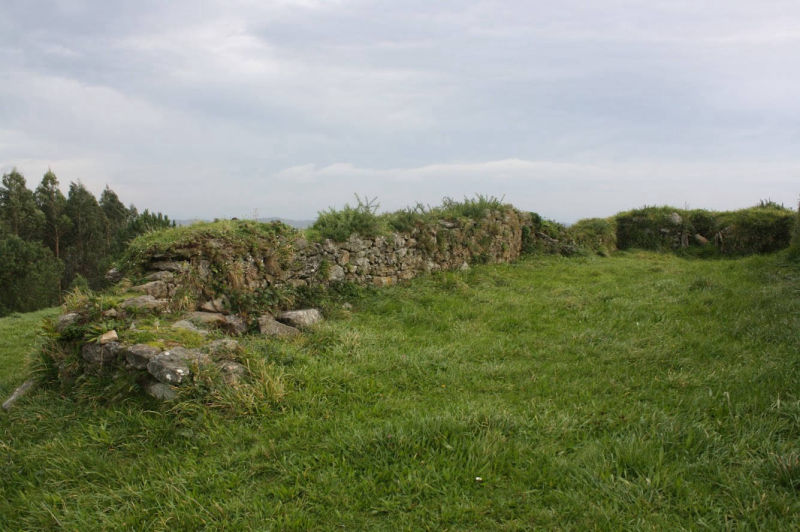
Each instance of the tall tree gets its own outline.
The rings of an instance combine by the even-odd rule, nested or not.
[[[44,213],[44,229],[42,233],[43,239],[53,252],[56,258],[61,258],[61,241],[72,225],[70,218],[66,214],[67,201],[60,189],[58,179],[52,171],[48,169],[34,194],[37,206]]]
[[[129,211],[119,199],[116,193],[107,186],[101,194],[99,204],[103,211],[106,219],[105,230],[106,246],[111,252],[115,254],[122,251],[117,235],[125,228],[132,215],[131,211]]]
[[[7,227],[9,232],[26,240],[38,239],[44,221],[44,216],[37,206],[33,192],[27,189],[25,178],[14,168],[10,173],[3,175],[0,190],[0,217]]]
[[[83,275],[94,289],[103,284],[103,269],[110,260],[105,238],[105,230],[107,222],[103,211],[96,199],[80,182],[71,182],[66,203],[66,213],[72,222],[72,228],[66,236],[68,247],[65,251],[65,258],[68,283],[77,274]]]

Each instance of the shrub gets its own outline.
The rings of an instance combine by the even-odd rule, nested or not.
[[[507,207],[503,203],[501,198],[497,198],[493,196],[484,196],[479,194],[474,198],[465,198],[460,202],[447,197],[443,198],[441,207],[432,210],[442,218],[469,218],[475,220],[483,219],[489,212],[503,209]]]
[[[718,245],[721,252],[727,255],[741,255],[771,252],[783,249],[789,246],[795,216],[791,210],[770,205],[766,205],[732,212],[718,213],[718,223],[721,228],[718,234]]]
[[[578,221],[566,230],[566,234],[575,246],[589,252],[601,255],[606,256],[616,250],[616,225],[614,219],[591,218]]]
[[[617,214],[615,218],[616,224],[616,237],[618,249],[639,248],[653,250],[669,250],[678,248],[688,243],[688,235],[694,234],[693,227],[686,212],[667,206],[661,207],[646,207]]]
[[[376,215],[378,205],[375,198],[363,200],[356,194],[357,205],[353,208],[347,203],[341,211],[331,208],[325,211],[320,212],[317,219],[308,232],[309,236],[315,240],[330,239],[337,242],[344,242],[353,234],[357,234],[363,237],[372,238],[384,232],[381,218]]]

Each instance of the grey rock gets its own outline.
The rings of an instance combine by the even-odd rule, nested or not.
[[[201,305],[200,308],[202,311],[218,313],[223,313],[228,305],[227,297],[223,296],[206,302]]]
[[[208,363],[208,356],[193,349],[188,349],[181,347],[177,347],[167,351],[165,351],[152,358],[147,364],[147,369],[150,374],[161,382],[167,384],[174,385],[178,385],[186,381],[192,375],[191,366],[196,365],[202,365]]]
[[[470,268],[469,264],[465,261],[464,261],[459,268],[460,271],[468,271]]]
[[[249,372],[245,366],[237,362],[231,361],[219,361],[217,365],[221,373],[223,379],[227,384],[232,385],[239,383]]]
[[[159,382],[150,382],[145,388],[146,393],[157,400],[164,401],[172,401],[178,396],[172,386]]]
[[[58,319],[56,326],[56,330],[59,332],[63,332],[66,328],[79,322],[81,317],[78,313],[74,312],[70,312],[61,315]]]
[[[683,221],[681,215],[676,212],[674,212],[670,214],[670,222],[675,225],[680,225]]]
[[[116,308],[112,308],[102,312],[102,316],[108,318],[115,318],[119,316],[119,312]]]
[[[151,295],[144,295],[132,298],[131,298],[124,301],[120,306],[124,309],[134,309],[157,310],[161,310],[166,309],[169,303],[167,300],[161,299],[157,299]]]
[[[16,388],[9,398],[2,404],[2,410],[8,411],[18,400],[31,391],[36,387],[37,383],[36,379],[31,378],[31,379],[26,380],[23,384]]]
[[[112,268],[107,271],[104,277],[108,282],[112,283],[116,283],[122,279],[122,272],[116,268]]]
[[[224,321],[223,325],[224,329],[230,333],[230,334],[239,335],[246,333],[248,328],[246,323],[243,318],[237,315],[229,315],[224,317]]]
[[[333,281],[342,281],[345,277],[345,272],[341,265],[336,264],[331,267],[329,271],[328,280]]]
[[[188,320],[196,324],[211,325],[221,325],[225,323],[225,317],[222,313],[202,312],[191,312],[184,316],[184,319]]]
[[[121,346],[118,342],[110,342],[105,344],[93,343],[88,343],[83,345],[81,352],[83,359],[87,362],[94,365],[108,365],[114,363],[117,359]]]
[[[132,290],[145,293],[159,299],[163,299],[169,297],[169,289],[166,281],[156,280],[144,284],[133,287]]]
[[[143,370],[147,368],[148,363],[162,351],[158,348],[147,344],[137,344],[129,346],[123,346],[120,350],[120,354],[125,356],[127,363],[132,367],[139,370]]]
[[[201,335],[207,335],[208,331],[200,328],[191,322],[187,320],[180,320],[171,324],[171,328],[175,329],[191,331]]]
[[[321,313],[318,309],[313,308],[311,309],[305,309],[283,312],[277,316],[277,320],[281,322],[297,328],[303,328],[311,326],[323,320],[323,317]]]
[[[260,333],[267,336],[272,336],[280,338],[288,338],[296,336],[300,334],[300,331],[296,328],[276,321],[272,316],[267,314],[258,318],[258,324]]]

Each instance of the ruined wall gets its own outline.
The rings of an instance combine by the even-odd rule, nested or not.
[[[429,272],[462,268],[473,263],[511,262],[521,254],[523,227],[530,223],[530,215],[511,208],[489,212],[483,219],[438,220],[418,225],[412,231],[368,238],[352,235],[346,242],[310,242],[294,232],[279,235],[264,245],[253,245],[245,250],[232,247],[223,239],[210,239],[168,249],[143,258],[140,265],[145,282],[135,288],[158,299],[169,300],[185,309],[207,305],[223,296],[241,300],[251,297],[268,296],[271,291],[341,282],[385,286]]]

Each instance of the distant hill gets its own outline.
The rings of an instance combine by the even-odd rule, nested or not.
[[[304,229],[310,226],[314,223],[314,220],[296,220],[273,217],[274,218],[258,218],[257,221],[265,223],[276,221],[279,221],[297,229]],[[181,226],[190,225],[197,222],[210,221],[205,219],[196,218],[192,219],[175,220],[176,225]]]

